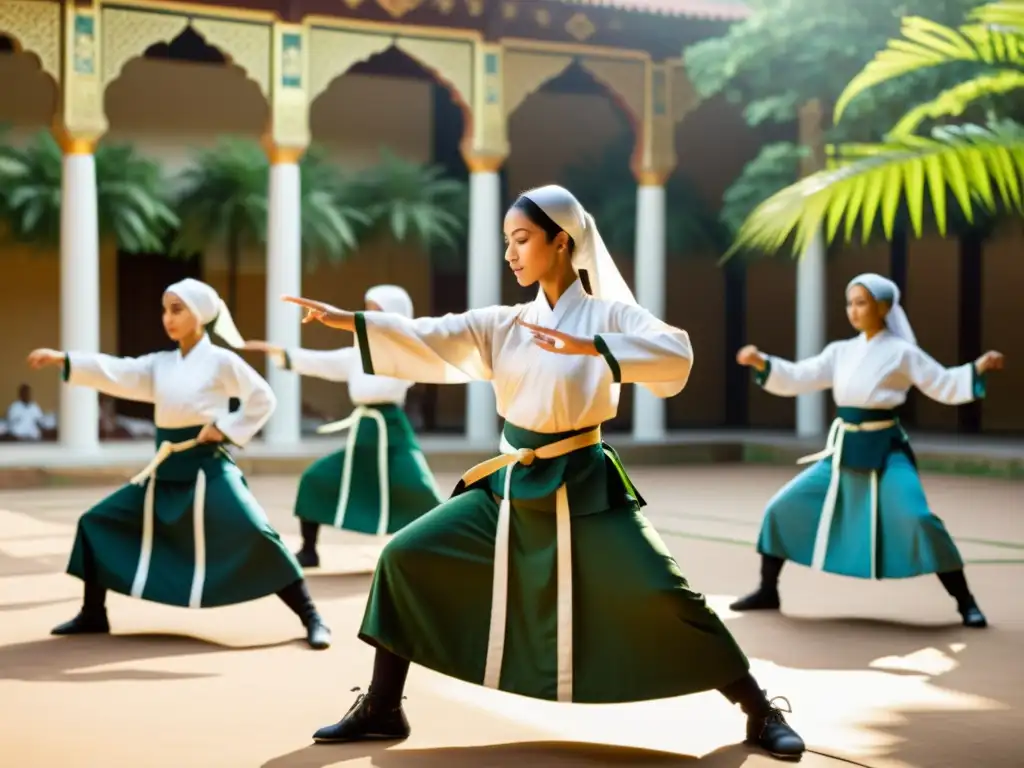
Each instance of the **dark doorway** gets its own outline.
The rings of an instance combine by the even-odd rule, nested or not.
[[[117,270],[118,324],[118,348],[120,356],[133,357],[157,351],[174,349],[174,345],[164,333],[161,318],[161,299],[167,286],[187,277],[201,279],[201,261],[198,257],[187,259],[172,258],[162,254],[132,254],[119,252]],[[119,415],[149,420],[153,419],[153,406],[149,404],[118,400],[115,408]]]

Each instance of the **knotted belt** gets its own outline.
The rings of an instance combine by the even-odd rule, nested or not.
[[[849,432],[870,432],[879,431],[896,426],[897,420],[872,421],[854,424],[837,417],[832,423],[827,438],[825,448],[821,451],[798,459],[796,464],[807,464],[831,457],[831,477],[819,520],[814,544],[811,567],[818,570],[824,570],[841,475],[841,461],[845,435]],[[870,578],[876,578],[877,568],[878,496],[878,470],[872,470],[870,477],[871,488],[870,493],[871,504],[870,517]]]
[[[338,529],[343,526],[350,496],[354,451],[360,423],[363,418],[370,418],[375,421],[378,429],[378,468],[380,507],[377,535],[385,535],[388,531],[390,514],[388,444],[388,430],[384,415],[377,409],[371,406],[358,405],[349,416],[344,419],[320,426],[317,430],[318,434],[330,434],[349,430],[345,447],[338,504],[333,525]]]
[[[468,487],[505,468],[504,491],[499,508],[496,533],[490,623],[483,685],[494,688],[499,688],[504,654],[508,604],[511,503],[511,481],[514,468],[518,465],[529,466],[537,459],[553,459],[601,443],[600,428],[595,429],[534,449],[516,448],[502,435],[500,446],[500,455],[474,466],[463,475],[462,482]],[[573,600],[570,512],[566,487],[564,483],[556,490],[557,608],[557,697],[559,701],[571,702],[573,695]]]

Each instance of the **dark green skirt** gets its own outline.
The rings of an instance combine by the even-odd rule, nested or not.
[[[552,470],[561,464],[569,508],[570,580],[559,572],[556,503],[552,496],[512,499],[505,627],[497,689],[536,698],[591,703],[607,703],[657,699],[721,688],[747,673],[748,660],[703,596],[691,589],[677,564],[631,494],[635,493],[614,453],[599,446],[571,453],[568,461],[556,459],[515,467],[513,488],[530,497],[530,477],[548,486]],[[496,536],[500,500],[484,479],[404,528],[386,545],[378,564],[360,632],[361,639],[413,662],[471,683],[484,684],[489,651]],[[560,586],[571,594],[568,645],[571,695],[563,695],[559,659],[566,650],[567,636],[558,630]],[[563,435],[537,435],[505,426],[512,446],[533,448],[559,440]],[[614,504],[576,502],[599,497],[614,500]],[[593,490],[595,477],[608,484],[598,494]],[[580,485],[581,478],[589,478],[589,489]]]
[[[223,447],[203,445],[169,457],[143,487],[129,483],[101,501],[80,518],[67,572],[84,580],[94,581],[108,589],[145,600],[183,607],[214,607],[244,602],[275,593],[303,577],[300,567],[283,543],[249,489],[243,475]],[[179,442],[197,436],[199,427],[173,430],[158,429],[157,442]]]
[[[301,519],[357,532],[382,535],[396,532],[441,503],[442,498],[404,411],[395,404],[365,406],[364,415],[349,430],[345,448],[316,461],[301,476],[295,506],[295,515]]]

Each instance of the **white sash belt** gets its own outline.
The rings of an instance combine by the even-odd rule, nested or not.
[[[812,569],[824,570],[841,475],[841,462],[844,440],[846,432],[872,432],[891,428],[898,423],[894,420],[878,421],[853,424],[837,418],[832,422],[828,435],[825,448],[821,451],[798,459],[797,464],[807,464],[831,457],[831,477],[819,520],[812,556]],[[878,494],[878,471],[872,469],[870,479],[871,508],[870,513],[870,578],[876,578],[877,570]]]
[[[172,454],[198,446],[197,440],[191,439],[179,443],[163,442],[152,460],[147,467],[131,479],[131,484],[146,485],[143,510],[143,526],[139,560],[130,593],[132,597],[142,598],[147,584],[154,544],[156,477],[157,468]],[[194,566],[188,606],[194,608],[201,608],[206,575],[205,508],[206,484],[206,473],[199,469],[195,482],[193,506]]]
[[[529,466],[536,459],[553,459],[601,443],[600,428],[594,429],[533,450],[513,447],[502,434],[500,447],[501,455],[478,464],[463,474],[462,481],[467,487],[505,468],[504,493],[499,509],[496,531],[490,624],[483,685],[493,688],[499,688],[504,654],[508,603],[510,527],[511,513],[511,481],[514,467],[518,464]],[[573,598],[570,513],[566,487],[564,483],[556,490],[557,606],[557,701],[571,702],[573,697]]]
[[[378,475],[380,502],[380,512],[378,522],[377,535],[387,535],[390,515],[388,445],[388,431],[386,421],[383,415],[378,409],[371,406],[360,405],[345,419],[320,426],[317,430],[318,434],[329,434],[349,430],[345,447],[338,504],[333,525],[338,529],[343,526],[350,498],[354,451],[360,423],[364,417],[371,418],[376,422],[378,430]]]

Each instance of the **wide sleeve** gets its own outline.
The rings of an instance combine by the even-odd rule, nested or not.
[[[354,365],[359,365],[359,352],[354,346],[332,350],[310,350],[299,348],[286,350],[277,362],[284,369],[291,370],[300,375],[338,382],[348,381]]]
[[[755,382],[767,392],[778,396],[791,397],[827,389],[832,386],[836,359],[837,343],[831,343],[817,356],[794,362],[775,356],[766,356],[766,369],[754,373]]]
[[[612,331],[594,336],[594,344],[609,366],[615,382],[640,384],[657,396],[663,398],[671,397],[682,391],[688,381],[693,361],[693,352],[688,334],[661,321],[647,310],[636,305],[618,304],[613,307]]]
[[[492,352],[495,329],[515,308],[495,306],[439,317],[407,318],[397,314],[381,312],[359,312],[355,314],[355,329],[364,373],[430,384],[455,384],[492,379]]]
[[[91,388],[116,398],[150,403],[154,402],[154,365],[158,352],[135,358],[119,357],[99,353],[67,352],[65,356],[63,379],[69,384]]]
[[[907,345],[901,361],[901,372],[911,384],[932,400],[949,405],[957,405],[971,402],[984,397],[986,393],[986,388],[983,374],[979,374],[973,363],[947,368],[943,366],[916,345]]]
[[[260,431],[272,414],[276,406],[276,398],[268,383],[249,365],[236,354],[225,351],[220,366],[220,382],[228,398],[237,398],[241,404],[239,409],[217,419],[215,425],[231,443],[241,447],[245,445]]]

